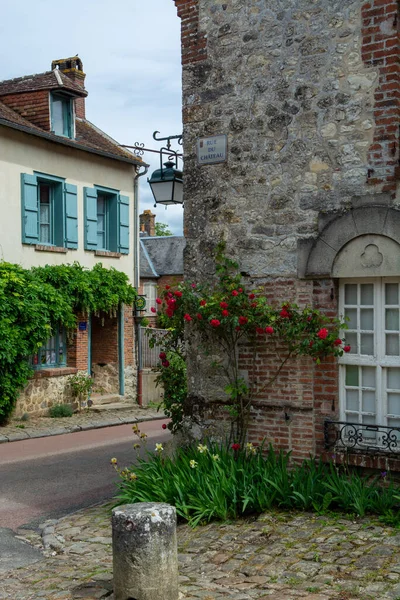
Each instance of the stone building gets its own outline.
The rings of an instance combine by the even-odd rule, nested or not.
[[[273,390],[259,397],[252,411],[251,440],[264,436],[276,446],[292,451],[296,458],[332,453],[323,437],[341,428],[329,421],[355,423],[343,432],[343,448],[358,440],[352,462],[368,466],[399,468],[395,459],[389,461],[388,445],[394,452],[400,433],[390,428],[400,426],[400,255],[399,168],[400,78],[399,7],[396,0],[174,0],[182,25],[183,106],[185,178],[185,272],[189,279],[207,278],[213,275],[213,252],[216,242],[225,238],[229,253],[236,257],[250,285],[264,285],[267,296],[276,302],[288,300],[321,309],[329,315],[341,314],[349,318],[346,340],[353,350],[342,358],[317,365],[305,359],[282,370]],[[194,356],[189,377],[194,402],[213,399],[213,389]],[[219,162],[200,163],[199,141],[226,135],[227,149]],[[268,373],[271,359],[265,350],[257,367],[260,376]],[[243,370],[251,368],[243,361]]]
[[[82,62],[77,56],[53,61],[49,71],[0,82],[0,205],[3,209],[0,224],[1,259],[27,268],[77,262],[89,269],[101,262],[105,268],[113,267],[126,274],[132,284],[138,276],[138,227],[134,181],[142,162],[90,122],[85,113],[86,88]],[[65,330],[54,331],[53,335],[31,360],[35,374],[17,403],[16,414],[44,414],[52,404],[72,400],[67,377],[80,371],[89,372],[94,376],[97,389],[109,394],[120,394],[132,402],[136,396],[136,377],[134,351],[134,326],[131,306],[117,315],[79,316],[76,333],[67,337]]]

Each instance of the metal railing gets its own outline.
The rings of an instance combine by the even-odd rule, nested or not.
[[[325,449],[330,450],[335,449],[350,452],[354,451],[363,454],[379,454],[384,455],[400,453],[400,427],[394,427],[379,425],[370,425],[350,422],[335,421],[328,419],[324,421],[324,435]]]

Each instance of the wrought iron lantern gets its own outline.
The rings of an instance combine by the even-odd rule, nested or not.
[[[167,141],[166,146],[160,149],[160,168],[154,171],[148,181],[152,191],[156,205],[159,204],[168,205],[183,204],[183,173],[178,167],[178,159],[181,155],[171,149],[171,139],[178,139],[178,144],[182,144],[182,135],[171,136],[164,138],[157,138],[157,131],[153,133],[153,138],[157,141]],[[168,159],[163,165],[163,155],[168,155]]]

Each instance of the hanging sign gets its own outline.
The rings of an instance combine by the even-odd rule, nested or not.
[[[199,165],[225,162],[227,157],[227,136],[224,134],[203,138],[199,138],[197,141],[197,157]]]

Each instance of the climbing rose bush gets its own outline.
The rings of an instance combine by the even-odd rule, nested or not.
[[[237,264],[226,257],[220,249],[217,258],[217,279],[213,285],[206,284],[182,283],[176,290],[167,285],[155,302],[159,305],[160,325],[170,332],[165,341],[165,351],[168,358],[177,350],[182,358],[184,333],[197,332],[206,354],[220,354],[219,365],[227,380],[225,391],[227,395],[226,403],[232,419],[231,442],[244,444],[252,400],[264,391],[266,386],[260,387],[255,381],[245,381],[239,373],[239,345],[245,345],[255,356],[267,343],[280,360],[267,385],[271,385],[287,361],[300,356],[311,356],[317,364],[326,356],[341,356],[351,348],[343,342],[339,334],[346,326],[344,322],[328,316],[311,307],[300,307],[294,303],[287,301],[279,305],[270,305],[262,288],[247,287],[237,270]],[[162,369],[166,369],[165,358],[160,356]],[[179,427],[179,423],[173,422],[171,426],[173,430]]]

